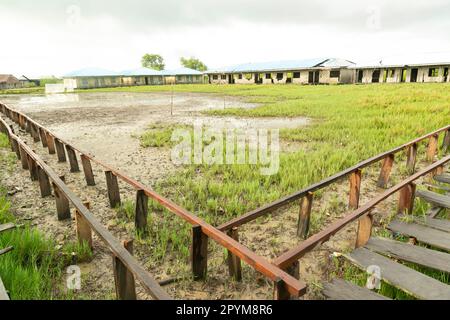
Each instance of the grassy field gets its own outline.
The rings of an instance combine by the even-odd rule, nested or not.
[[[228,115],[252,117],[289,117],[304,116],[312,119],[312,124],[306,127],[282,130],[280,139],[298,146],[298,150],[280,154],[280,171],[273,176],[262,176],[256,165],[216,165],[212,166],[194,165],[183,168],[157,185],[155,189],[215,225],[219,224],[320,180],[371,156],[401,144],[450,123],[450,84],[378,84],[371,85],[314,86],[282,85],[277,86],[249,85],[190,85],[138,87],[89,90],[107,92],[123,91],[136,92],[157,92],[166,91],[206,93],[233,96],[252,102],[261,103],[259,107],[252,109],[229,108],[207,112],[213,115]],[[188,242],[189,229],[177,223],[168,223],[166,218],[163,222],[152,221],[156,230],[169,229],[169,239],[162,242],[162,247],[172,242],[172,249],[177,248]],[[166,127],[151,127],[140,139],[143,146],[169,148],[172,126]],[[312,226],[313,230],[321,226]],[[153,210],[159,209],[154,205]]]

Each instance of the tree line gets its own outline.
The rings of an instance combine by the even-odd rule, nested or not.
[[[142,57],[141,62],[142,66],[147,68],[151,68],[155,70],[164,70],[165,66],[164,60],[162,56],[158,54],[146,54]],[[186,57],[181,57],[180,62],[184,67],[200,71],[207,71],[207,66],[203,62],[198,59],[194,57],[184,58]]]

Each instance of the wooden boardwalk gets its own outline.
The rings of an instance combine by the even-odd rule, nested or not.
[[[344,255],[347,260],[365,272],[371,266],[379,267],[381,280],[401,290],[418,299],[445,300],[450,300],[450,286],[421,272],[415,266],[423,267],[450,275],[450,221],[432,216],[423,217],[411,215],[403,215],[393,219],[387,227],[395,236],[410,238],[416,245],[386,238],[370,237],[364,245]],[[335,279],[330,283],[325,284],[323,293],[328,299],[375,300],[386,298],[370,290],[340,279]],[[434,208],[429,211],[435,215],[443,210],[450,208],[450,195],[425,190],[415,191],[415,196],[422,199],[431,204]],[[442,174],[433,177],[437,182],[450,183],[450,175]]]

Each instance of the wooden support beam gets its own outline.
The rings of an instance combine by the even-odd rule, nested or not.
[[[27,120],[26,121],[26,126],[25,130],[27,133],[31,133],[31,122]]]
[[[394,154],[389,154],[389,155],[385,157],[383,162],[378,181],[377,186],[381,188],[387,188],[388,183],[391,171],[394,161]]]
[[[373,221],[373,217],[371,213],[368,213],[360,218],[358,221],[358,228],[356,242],[355,247],[358,248],[363,246],[367,243],[371,236]]]
[[[397,213],[406,214],[404,213],[411,214],[412,214],[414,203],[416,186],[413,182],[409,184],[404,186],[399,192],[398,208]]]
[[[274,300],[289,300],[291,299],[291,295],[288,290],[285,283],[280,278],[276,278],[274,282]]]
[[[56,152],[55,148],[55,144],[54,137],[50,134],[48,133],[46,134],[47,144],[49,154],[55,154]]]
[[[58,186],[54,183],[52,183],[52,184],[54,191],[55,198],[57,210],[57,214],[58,220],[62,221],[60,220],[70,219],[71,214],[70,213],[69,202],[68,200],[63,193],[59,190]]]
[[[22,166],[23,169],[26,170],[29,168],[28,163],[28,157],[26,151],[21,147],[23,146],[19,146],[20,158]]]
[[[135,219],[135,227],[137,231],[141,234],[146,234],[147,228],[148,206],[148,196],[146,195],[144,190],[137,190],[136,200]]]
[[[120,195],[117,177],[114,175],[112,171],[105,171],[106,180],[107,184],[108,195],[111,209],[112,208],[114,208],[120,205],[121,203]]]
[[[38,127],[41,143],[42,141],[42,146],[45,148],[47,148],[47,136],[44,130],[45,129],[39,128]]]
[[[12,145],[15,147],[13,147],[15,152],[18,159],[20,160],[21,158],[20,150],[18,142],[14,139],[12,139]]]
[[[76,226],[78,242],[82,245],[83,242],[88,244],[91,249],[93,248],[92,234],[92,230],[88,222],[78,210],[75,210],[76,222]],[[90,209],[90,203],[85,201],[84,206],[88,209]]]
[[[123,263],[122,261],[113,254],[113,265],[115,282],[116,296],[118,300],[137,300],[135,285],[135,280],[133,275]],[[133,254],[133,240],[129,241],[124,241],[123,244],[127,251],[131,254]]]
[[[56,149],[58,160],[58,162],[66,162],[66,156],[63,143],[58,139],[56,138],[54,138],[54,141]]]
[[[191,262],[194,280],[200,280],[206,278],[207,268],[207,260],[208,242],[208,238],[203,232],[201,226],[197,225],[192,227],[192,235],[191,258]]]
[[[32,124],[31,125],[31,135],[33,138],[34,142],[38,142],[40,141],[40,137],[39,133],[38,128],[36,125]]]
[[[442,148],[443,153],[446,154],[450,149],[450,129],[446,131],[445,134],[443,141]]]
[[[82,154],[80,156],[87,185],[90,186],[95,186],[95,181],[93,172],[90,160],[89,159],[89,158]]]
[[[432,162],[433,162],[434,158],[436,154],[438,143],[438,134],[435,134],[429,138],[428,148],[427,149],[427,161]]]
[[[358,169],[349,176],[350,189],[349,192],[349,208],[352,209],[357,209],[359,206],[360,193],[361,183],[361,171],[362,170]]]
[[[310,217],[312,205],[313,197],[313,193],[309,192],[301,199],[298,223],[297,232],[297,236],[301,237],[301,238],[305,239],[308,237],[310,222]]]
[[[70,172],[74,173],[75,172],[80,172],[79,167],[75,151],[71,146],[67,145],[65,146],[70,166]]]
[[[41,197],[46,197],[51,195],[52,194],[51,190],[51,186],[47,173],[39,166],[37,166],[37,168],[39,183],[41,195]]]
[[[417,144],[415,143],[408,147],[407,152],[407,160],[406,164],[408,171],[410,174],[414,173],[415,169],[416,162],[417,148]]]
[[[35,161],[32,157],[27,154],[28,170],[29,168],[30,176],[32,181],[37,181],[38,179],[38,174],[37,165]]]
[[[242,274],[241,259],[235,255],[229,250],[227,250],[228,252],[227,263],[228,261],[229,273],[230,277],[232,277],[237,281],[241,281],[242,279]],[[238,229],[237,227],[233,227],[233,228],[227,231],[227,235],[231,238],[238,242],[239,240]]]

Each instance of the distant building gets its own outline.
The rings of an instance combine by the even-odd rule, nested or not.
[[[164,84],[164,74],[160,71],[142,67],[137,69],[129,70],[121,72],[122,76],[122,85],[127,86],[152,85],[160,85]]]
[[[209,78],[209,82],[215,84],[284,84],[288,83],[309,84],[327,84],[352,83],[354,72],[348,68],[356,64],[348,60],[334,58],[322,59],[293,60],[259,63],[249,63],[207,71]]]
[[[66,87],[77,89],[103,88],[108,87],[117,87],[122,85],[122,76],[118,73],[114,71],[96,68],[87,68],[79,70],[70,73],[63,76],[65,88]]]
[[[165,70],[161,71],[165,78],[165,84],[199,84],[203,83],[203,73],[197,70],[192,69],[188,68],[177,68],[179,69]]]
[[[22,87],[22,83],[14,76],[10,74],[0,74],[0,89],[9,89],[18,88]]]

